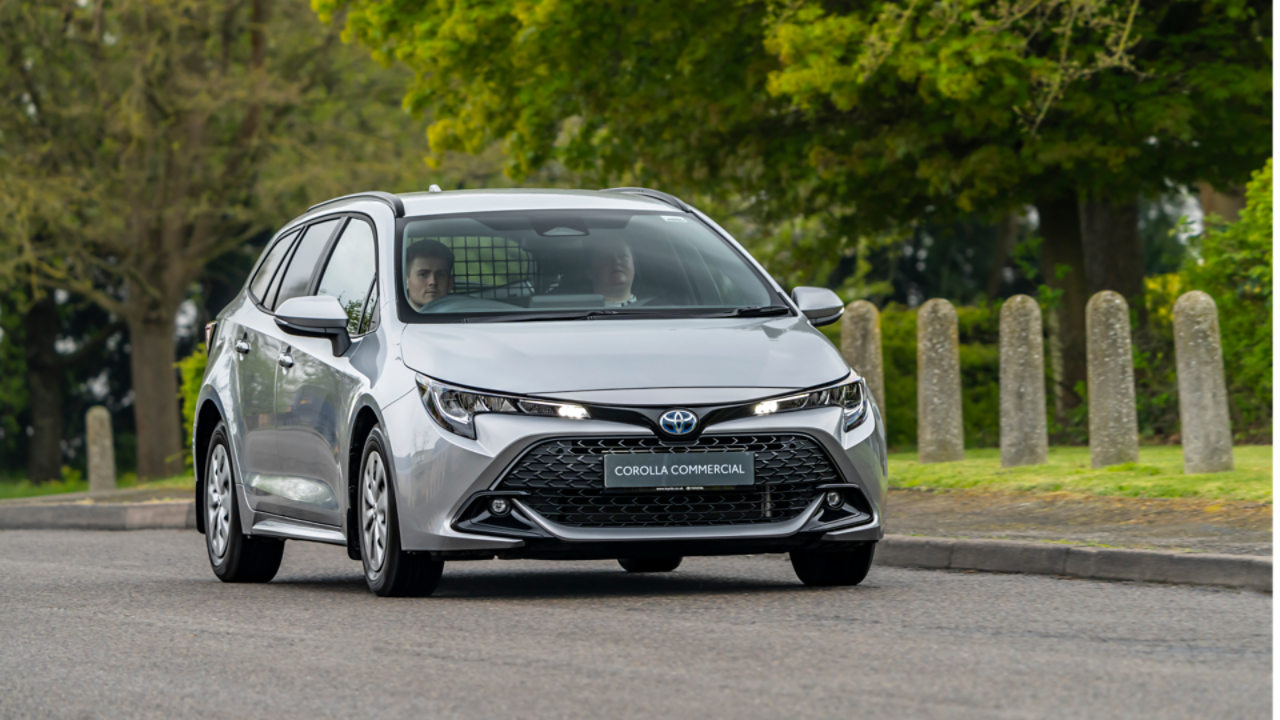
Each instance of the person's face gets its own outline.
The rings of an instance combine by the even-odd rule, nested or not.
[[[630,297],[635,274],[633,256],[631,250],[624,242],[607,241],[594,246],[591,251],[589,273],[595,293],[604,295],[608,301],[624,301]]]
[[[410,302],[418,309],[448,294],[453,289],[453,280],[446,259],[434,257],[420,257],[413,260],[408,273],[407,286]]]

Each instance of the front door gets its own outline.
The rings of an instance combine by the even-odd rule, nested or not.
[[[228,317],[225,326],[230,333],[236,359],[234,406],[240,410],[228,418],[228,422],[241,425],[233,429],[232,436],[243,439],[237,448],[241,482],[249,488],[262,477],[277,475],[279,471],[279,456],[274,437],[274,399],[277,358],[283,348],[278,339],[280,333],[269,311],[271,300],[280,280],[282,265],[299,234],[292,233],[278,239],[267,251],[248,289],[248,296],[238,310]]]
[[[299,519],[341,526],[346,507],[342,439],[346,437],[352,407],[366,381],[350,362],[364,343],[359,336],[367,298],[374,279],[375,258],[374,237],[371,226],[362,219],[352,217],[341,231],[309,292],[334,297],[347,309],[353,344],[343,356],[334,356],[332,342],[324,338],[289,336],[286,360],[278,371],[275,392],[275,430],[283,474],[295,489],[298,503],[288,513]]]
[[[252,405],[260,431],[250,434],[263,453],[271,452],[272,462],[262,470],[244,478],[247,500],[254,511],[328,523],[332,521],[334,502],[332,497],[295,478],[284,465],[280,451],[281,421],[277,391],[280,377],[288,363],[294,337],[284,333],[274,322],[274,316],[262,312],[262,326],[259,333],[261,349],[255,347],[241,363],[253,362],[254,377],[268,379],[259,396],[244,399],[245,407]],[[263,310],[271,312],[288,299],[306,294],[317,266],[342,218],[336,218],[315,223],[305,228],[282,263],[262,302]]]

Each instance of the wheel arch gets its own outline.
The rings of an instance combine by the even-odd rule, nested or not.
[[[360,464],[365,444],[372,429],[381,423],[381,417],[372,404],[365,400],[360,403],[351,425],[347,463],[347,490],[346,535],[348,555],[353,560],[361,560],[357,513]]]
[[[195,494],[196,528],[199,533],[205,533],[204,484],[205,480],[204,473],[211,436],[220,421],[224,420],[222,409],[215,395],[210,395],[200,402],[193,430],[192,450],[193,470],[196,480]]]

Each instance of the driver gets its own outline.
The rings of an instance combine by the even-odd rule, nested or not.
[[[631,290],[635,277],[634,257],[630,246],[625,240],[616,238],[596,241],[590,247],[589,254],[588,275],[593,285],[593,292],[604,296],[604,307],[623,307],[636,303],[637,299]]]
[[[406,271],[406,290],[410,304],[416,311],[423,312],[427,305],[449,294],[454,286],[453,270],[455,257],[451,250],[438,240],[426,239],[414,243],[407,248],[405,261]]]

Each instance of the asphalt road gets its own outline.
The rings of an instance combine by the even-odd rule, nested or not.
[[[290,542],[278,579],[265,586],[224,586],[209,572],[201,535],[188,531],[85,532],[0,531],[0,717],[113,717],[714,718],[1269,717],[1271,713],[1271,597],[1254,592],[876,567],[862,587],[843,589],[804,589],[781,556],[693,559],[669,576],[626,576],[611,562],[488,561],[450,564],[435,598],[382,600],[367,593],[357,564],[340,548]]]

